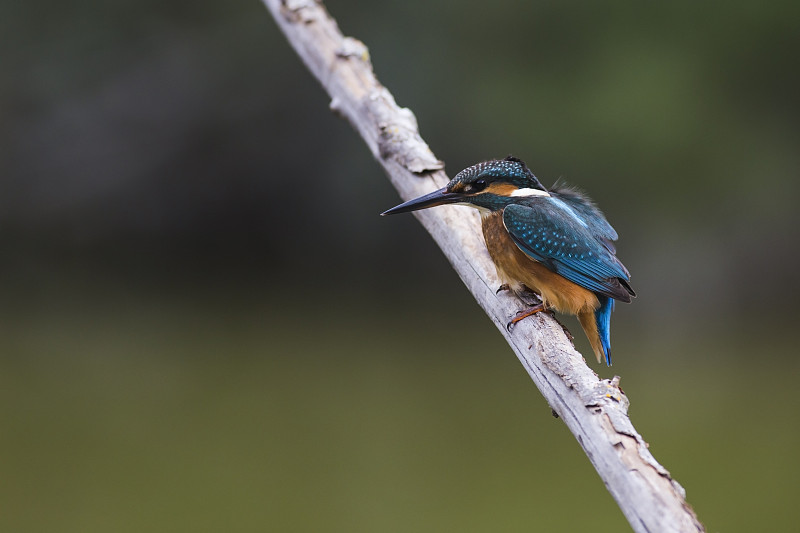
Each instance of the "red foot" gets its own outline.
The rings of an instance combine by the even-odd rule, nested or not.
[[[511,320],[506,326],[508,331],[511,331],[512,326],[522,320],[539,312],[546,311],[546,309],[543,303],[540,303],[529,308],[518,312]]]

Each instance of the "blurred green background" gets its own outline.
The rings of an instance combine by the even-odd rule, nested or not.
[[[3,69],[0,87],[0,280],[0,532],[219,531],[625,531],[626,522],[569,432],[556,420],[523,369],[412,216],[382,219],[376,215],[400,200],[349,125],[330,114],[327,97],[297,59],[260,2],[119,0],[64,2],[0,4]],[[615,312],[613,369],[590,363],[603,378],[618,374],[632,403],[631,416],[655,455],[683,485],[709,531],[796,531],[800,438],[796,328],[800,231],[798,69],[800,4],[791,2],[492,2],[410,1],[379,4],[337,0],[327,2],[343,31],[367,43],[379,78],[419,119],[421,133],[451,174],[480,160],[516,154],[548,185],[560,177],[583,188],[599,203],[622,236],[618,246],[640,298]],[[591,354],[582,335],[575,334],[579,350]]]

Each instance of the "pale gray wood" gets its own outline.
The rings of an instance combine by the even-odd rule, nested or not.
[[[685,491],[655,459],[627,415],[629,401],[619,387],[619,378],[601,380],[588,366],[556,320],[544,313],[522,321],[509,333],[505,326],[509,318],[521,308],[521,302],[506,293],[494,294],[500,284],[483,242],[478,217],[472,208],[456,206],[445,206],[414,213],[441,248],[465,284],[505,338],[553,410],[570,429],[636,532],[697,532],[705,529],[685,499]],[[313,0],[263,0],[294,49],[331,97],[330,107],[353,125],[386,172],[403,199],[409,199],[443,186],[448,180],[442,166],[419,135],[415,118],[410,110],[397,106],[391,93],[375,79],[366,46],[358,40],[343,36],[321,3]]]

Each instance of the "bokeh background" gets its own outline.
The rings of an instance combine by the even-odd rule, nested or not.
[[[626,522],[571,435],[550,411],[515,358],[412,216],[382,219],[376,215],[400,200],[350,126],[328,112],[328,101],[257,0],[242,2],[124,0],[60,2],[0,3],[1,80],[0,89],[0,287],[0,530],[17,532],[262,531],[622,531]],[[631,271],[639,298],[614,314],[614,368],[592,365],[603,378],[618,374],[632,402],[631,417],[657,457],[687,489],[688,499],[711,531],[796,531],[800,440],[797,342],[800,223],[798,73],[800,4],[793,2],[458,2],[436,0],[383,3],[329,0],[343,31],[367,43],[379,78],[418,118],[423,136],[451,174],[480,160],[516,154],[548,185],[560,177],[583,188],[600,204],[621,235],[618,252]],[[575,335],[578,348],[590,354],[582,335]]]

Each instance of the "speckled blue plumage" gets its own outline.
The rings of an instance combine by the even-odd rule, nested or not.
[[[515,203],[506,206],[503,211],[503,223],[517,246],[531,258],[544,264],[551,270],[578,285],[598,294],[629,302],[632,292],[626,283],[629,279],[628,271],[598,236],[596,229],[557,197],[524,198],[524,203]]]
[[[616,253],[616,250],[612,242],[618,239],[617,233],[609,223],[594,202],[581,192],[563,184],[556,184],[550,190],[551,195],[560,199],[580,217],[585,221],[587,225],[593,232],[612,253]]]
[[[482,178],[490,181],[500,178],[504,182],[514,185],[520,188],[534,188],[545,190],[543,186],[528,168],[524,162],[517,158],[510,156],[504,159],[487,161],[474,165],[463,170],[456,175],[450,183],[470,183]]]

